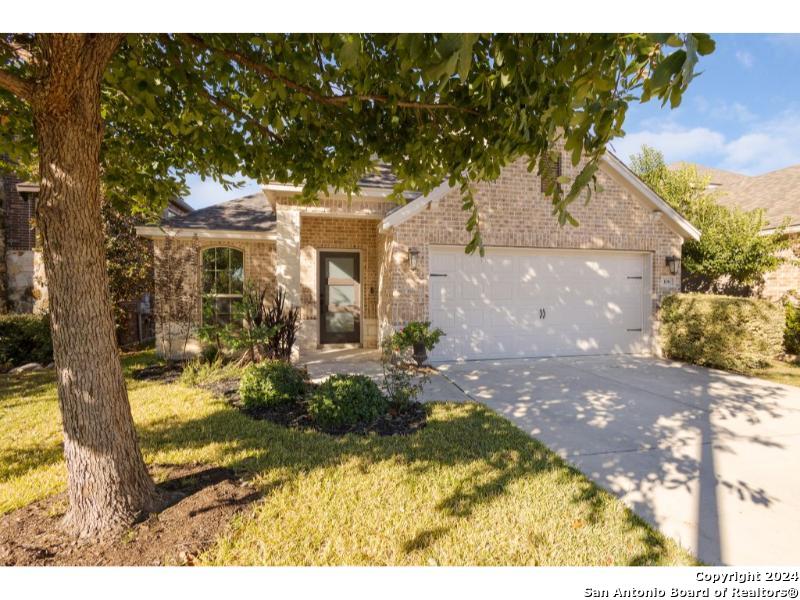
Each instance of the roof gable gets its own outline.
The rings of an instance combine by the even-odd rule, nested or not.
[[[609,175],[614,176],[630,189],[638,200],[664,215],[666,223],[677,233],[685,239],[699,240],[700,232],[694,226],[654,192],[613,154],[607,153],[601,160],[601,166]],[[445,182],[428,194],[413,201],[386,216],[381,223],[380,228],[385,231],[401,224],[420,212],[427,206],[440,200],[453,189]]]

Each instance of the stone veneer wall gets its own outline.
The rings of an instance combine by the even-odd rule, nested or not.
[[[504,169],[497,181],[475,185],[475,197],[479,207],[484,244],[488,246],[629,250],[648,251],[652,253],[653,310],[664,295],[679,290],[680,274],[671,275],[665,263],[666,255],[680,255],[683,240],[636,198],[622,183],[601,170],[598,175],[603,191],[594,193],[588,207],[580,197],[571,207],[571,213],[580,223],[580,227],[560,226],[553,215],[551,202],[542,194],[537,174],[528,172],[524,161],[518,161]],[[424,210],[396,228],[392,235],[390,255],[384,258],[382,278],[388,283],[382,308],[391,300],[390,305],[383,310],[382,325],[400,326],[411,320],[425,320],[429,319],[428,268],[428,244],[465,244],[470,240],[464,226],[468,215],[460,208],[461,200],[458,191],[454,190],[429,210]],[[420,251],[416,273],[411,270],[405,257],[411,246]],[[575,170],[565,161],[565,175],[575,176]]]
[[[365,347],[377,347],[377,313],[379,282],[378,277],[379,269],[377,219],[321,217],[303,213],[301,217],[300,230],[300,249],[301,319],[314,322],[303,325],[306,331],[306,347],[315,347],[318,343],[318,251],[323,250],[359,250],[361,257],[362,342]]]
[[[159,274],[165,261],[170,260],[180,264],[185,270],[185,284],[181,301],[191,303],[193,310],[194,326],[199,325],[201,317],[201,285],[202,269],[201,254],[204,249],[214,247],[226,247],[235,248],[243,252],[244,270],[245,280],[254,282],[260,287],[268,287],[267,298],[271,298],[275,290],[276,280],[276,250],[274,242],[265,240],[191,239],[181,238],[167,242],[163,239],[156,239],[153,244],[154,256],[155,282],[159,282]],[[166,347],[164,325],[156,318],[156,333],[157,347],[160,351]],[[187,354],[196,354],[200,349],[199,343],[193,336],[187,346]],[[156,285],[154,301],[156,305],[163,297],[163,290]],[[180,326],[172,325],[173,334]],[[173,351],[174,358],[179,356]]]

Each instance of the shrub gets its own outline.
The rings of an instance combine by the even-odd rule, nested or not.
[[[6,369],[30,362],[37,362],[43,364],[49,364],[53,359],[53,355],[49,316],[26,314],[9,314],[0,316],[0,366]]]
[[[403,409],[416,400],[423,390],[425,384],[430,380],[427,373],[418,373],[408,368],[403,362],[391,340],[386,340],[381,346],[381,362],[383,374],[382,389],[389,403],[398,409]]]
[[[239,392],[245,407],[249,408],[273,406],[296,401],[304,395],[306,382],[306,373],[283,361],[272,360],[253,364],[247,367],[240,381]]]
[[[205,346],[218,355],[235,354],[243,353],[243,360],[250,362],[257,362],[264,359],[273,359],[290,360],[299,327],[299,308],[290,306],[286,299],[285,292],[279,288],[273,296],[271,303],[267,301],[268,287],[261,288],[251,281],[245,281],[242,299],[235,308],[235,316],[230,323],[215,323],[210,315],[204,318],[205,324],[198,329],[198,337]]]
[[[387,411],[388,403],[377,384],[365,375],[352,375],[338,374],[330,377],[318,387],[309,399],[309,412],[313,419],[323,428],[336,429],[351,427],[372,422]]]
[[[787,353],[792,354],[800,354],[800,306],[797,292],[791,291],[784,297],[785,317],[784,342],[784,348]]]
[[[737,372],[746,372],[765,366],[768,361],[780,353],[784,326],[784,314],[781,306],[759,299],[697,294],[675,294],[664,299],[661,309],[661,340],[664,354],[668,357],[710,367],[716,367]]]
[[[444,332],[438,328],[431,330],[430,328],[431,322],[411,321],[404,328],[394,334],[393,339],[393,343],[398,349],[403,350],[409,348],[413,348],[415,344],[423,344],[427,351],[432,351],[435,346],[439,341]]]
[[[188,361],[181,372],[180,381],[186,385],[195,386],[206,385],[225,380],[233,379],[239,377],[242,372],[242,367],[235,363],[231,362],[226,362],[220,355],[214,359],[208,361],[198,358]]]

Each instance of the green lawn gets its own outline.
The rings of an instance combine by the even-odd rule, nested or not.
[[[800,386],[800,365],[795,362],[791,362],[780,360],[772,360],[767,368],[759,370],[753,373],[754,376],[780,383],[796,386]]]
[[[349,436],[336,438],[320,433],[291,431],[265,422],[253,421],[209,394],[180,384],[129,381],[129,385],[132,407],[147,462],[167,464],[198,462],[230,467],[251,479],[265,494],[253,509],[236,518],[231,531],[202,557],[207,564],[330,565],[525,564],[570,565],[693,564],[692,557],[632,514],[622,504],[507,421],[478,404],[432,404],[428,427],[411,436],[386,438]],[[0,378],[0,514],[64,489],[65,476],[61,455],[58,408],[52,373],[34,373]],[[152,354],[144,353],[126,357],[126,368],[153,360]]]

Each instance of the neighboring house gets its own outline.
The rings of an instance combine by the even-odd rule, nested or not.
[[[48,292],[42,257],[35,227],[35,216],[39,185],[21,181],[12,174],[1,174],[0,185],[0,258],[0,286],[2,290],[0,297],[0,312],[15,312],[19,313],[44,312],[48,311]],[[170,201],[163,214],[165,218],[188,214],[193,209],[179,197]],[[137,302],[128,307],[130,314],[130,323],[124,325],[131,339],[135,338],[141,329]]]
[[[385,169],[363,180],[359,196],[331,195],[309,205],[301,200],[300,188],[278,183],[265,184],[262,193],[227,202],[136,230],[154,241],[157,271],[181,265],[186,299],[196,325],[203,318],[201,307],[207,307],[206,318],[226,320],[247,279],[270,289],[281,286],[292,304],[301,307],[300,355],[324,346],[350,345],[375,348],[384,335],[412,320],[428,320],[446,332],[432,359],[453,359],[619,353],[649,353],[655,351],[655,316],[661,297],[679,288],[681,246],[685,239],[698,239],[700,233],[647,187],[613,155],[604,157],[599,175],[602,188],[587,205],[580,199],[570,207],[581,226],[559,226],[537,175],[521,160],[505,168],[497,180],[475,185],[475,197],[480,209],[485,258],[463,254],[468,239],[459,191],[444,184],[425,196],[410,194],[402,206],[387,199],[395,179]],[[181,323],[157,327],[158,349],[166,350],[168,333],[180,328]],[[157,284],[155,303],[167,301]],[[192,340],[188,351],[197,352],[199,344]],[[577,172],[569,165],[564,174],[573,177]]]
[[[0,225],[0,241],[2,254],[0,264],[2,293],[0,297],[3,312],[43,312],[47,310],[48,300],[42,257],[37,248],[34,220],[38,190],[38,185],[25,183],[12,175],[0,174],[0,206],[2,210],[2,221]]]
[[[766,234],[771,233],[779,226],[786,225],[785,233],[791,240],[800,242],[800,164],[757,176],[749,176],[689,163],[678,163],[669,167],[694,166],[700,174],[709,177],[709,190],[719,192],[718,202],[728,207],[738,207],[744,210],[764,209],[767,226],[762,232]],[[777,300],[790,290],[800,290],[800,266],[797,262],[800,258],[794,249],[787,249],[780,254],[786,260],[777,270],[766,274],[762,285],[754,291],[759,295],[772,300]]]

